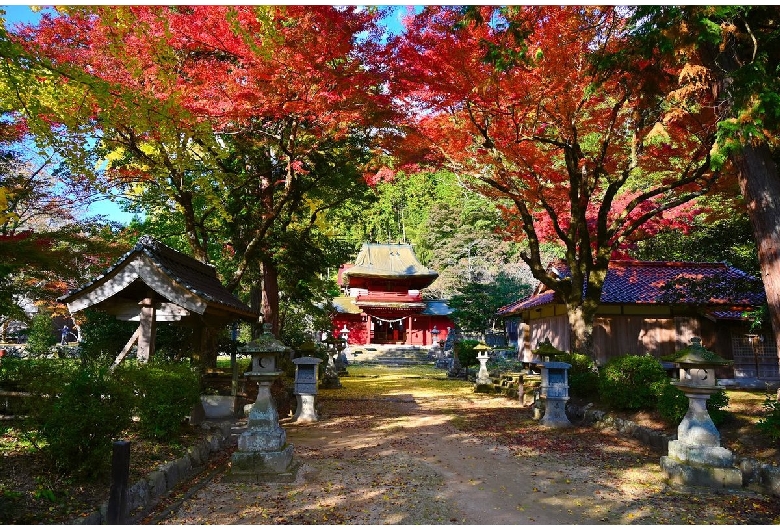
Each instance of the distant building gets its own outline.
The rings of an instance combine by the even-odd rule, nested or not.
[[[449,330],[454,329],[454,325],[449,316],[452,311],[444,300],[424,300],[420,293],[438,277],[438,273],[420,264],[411,246],[407,244],[388,244],[364,243],[354,263],[342,265],[338,274],[338,283],[345,295],[333,300],[336,310],[332,320],[336,335],[345,327],[349,331],[348,342],[352,345],[384,344],[431,345],[440,340],[446,340]]]

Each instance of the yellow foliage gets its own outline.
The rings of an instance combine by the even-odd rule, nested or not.
[[[7,212],[8,206],[9,193],[7,188],[0,187],[0,224],[5,224],[9,219],[19,218],[15,213]]]

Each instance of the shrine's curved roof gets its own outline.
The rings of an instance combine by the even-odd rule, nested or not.
[[[407,244],[394,244],[364,243],[352,267],[343,272],[343,276],[348,277],[385,278],[424,278],[432,281],[438,277],[437,272],[422,265],[418,260],[411,246]]]

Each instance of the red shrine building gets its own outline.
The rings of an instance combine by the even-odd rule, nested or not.
[[[342,265],[338,274],[338,283],[344,295],[333,300],[336,310],[332,319],[335,334],[340,335],[345,326],[348,331],[348,344],[353,345],[384,344],[413,345],[431,345],[441,340],[446,340],[449,329],[455,329],[449,315],[452,311],[443,300],[424,300],[420,291],[427,287],[438,277],[438,273],[422,265],[418,260],[411,246],[407,244],[388,244],[364,243],[354,263]]]

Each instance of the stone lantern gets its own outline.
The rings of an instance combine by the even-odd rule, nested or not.
[[[476,379],[476,386],[485,385],[489,385],[492,383],[486,365],[489,358],[488,352],[491,348],[484,343],[480,343],[473,348],[477,353],[477,359],[480,363],[480,367]]]
[[[704,348],[699,337],[692,337],[690,345],[675,354],[673,360],[679,368],[679,380],[672,383],[684,393],[689,401],[688,411],[678,427],[677,440],[670,441],[668,445],[668,456],[661,457],[661,466],[671,483],[686,486],[702,486],[714,488],[742,488],[742,474],[734,465],[733,453],[720,445],[720,435],[707,410],[706,403],[710,396],[718,390],[715,369],[732,363]]]
[[[337,353],[335,359],[334,366],[336,371],[339,376],[345,376],[349,375],[346,369],[346,358],[345,351],[348,345],[347,335],[341,336],[336,340],[335,347]]]
[[[335,338],[331,333],[327,339],[323,341],[327,346],[328,361],[326,366],[321,385],[322,388],[332,389],[341,388],[342,386],[340,381],[338,371],[334,359],[339,353],[337,346],[342,340]]]
[[[541,424],[550,427],[568,427],[572,426],[565,412],[566,403],[569,399],[568,370],[572,367],[568,363],[556,361],[553,359],[566,353],[554,347],[549,340],[549,339],[539,343],[534,353],[539,356],[542,361],[538,365],[541,369],[541,378],[540,397],[545,400],[545,413],[541,420]]]
[[[295,480],[298,464],[293,461],[293,445],[286,443],[286,432],[279,425],[279,418],[275,403],[271,393],[271,384],[282,372],[277,369],[277,357],[289,349],[270,333],[270,325],[264,324],[264,334],[238,350],[252,356],[250,371],[245,373],[246,379],[258,381],[258,393],[256,401],[249,410],[246,430],[238,437],[238,450],[231,456],[231,469],[227,477],[230,481],[255,483],[264,482],[289,482]]]
[[[328,334],[328,337],[322,341],[326,346],[327,349],[326,352],[328,356],[327,366],[335,368],[335,358],[338,354],[336,347],[336,344],[340,341],[331,334]]]
[[[293,417],[293,421],[297,423],[312,422],[318,421],[314,405],[315,397],[317,393],[318,367],[322,360],[312,356],[304,356],[292,360],[296,366],[295,373],[294,388],[297,404],[296,411]],[[306,343],[301,348],[301,353],[306,353],[315,351],[313,343]]]

